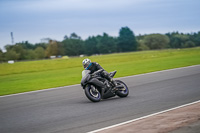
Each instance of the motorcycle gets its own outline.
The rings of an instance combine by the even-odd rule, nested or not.
[[[127,97],[129,93],[129,90],[127,86],[123,81],[119,80],[115,80],[116,84],[116,86],[115,86],[110,82],[106,79],[102,77],[100,73],[104,70],[102,69],[90,74],[90,70],[83,70],[82,73],[81,85],[83,88],[85,92],[86,97],[93,102],[98,102],[102,99],[105,99],[113,97],[117,95],[118,96],[122,98],[125,97]],[[105,90],[101,85],[100,86],[98,81],[97,83],[97,80],[101,81],[104,85],[108,87],[103,87],[107,89]],[[114,77],[117,71],[114,71],[109,73],[112,78]]]

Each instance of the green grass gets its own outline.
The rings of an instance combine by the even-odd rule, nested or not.
[[[75,84],[79,84],[81,79],[82,63],[83,58],[72,58],[68,59],[43,60],[38,61],[18,62],[11,64],[6,63],[0,64],[0,95],[4,95],[17,93],[30,91],[44,89]],[[115,77],[120,77],[139,74],[168,69],[187,66],[200,64],[200,47],[195,48],[185,49],[176,49],[162,50],[152,51],[132,52],[128,53],[112,54],[98,56],[94,56],[88,57],[93,61],[98,62],[104,68],[109,72],[114,70],[118,71]]]

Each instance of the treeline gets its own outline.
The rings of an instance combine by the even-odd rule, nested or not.
[[[185,34],[177,32],[168,33],[164,34],[157,34],[141,35],[135,36],[133,32],[130,28],[126,27],[122,27],[119,32],[119,37],[112,37],[105,33],[102,35],[93,36],[89,37],[85,40],[82,40],[76,33],[72,33],[69,37],[67,36],[64,37],[63,41],[59,41],[48,39],[48,43],[40,43],[32,44],[27,41],[15,44],[15,45],[5,45],[6,52],[2,52],[0,48],[0,61],[17,60],[22,60],[43,59],[51,57],[49,56],[54,56],[59,57],[67,55],[68,56],[90,55],[97,54],[103,54],[121,52],[137,51],[144,50],[160,49],[171,48],[187,48],[191,47],[200,46],[200,32],[195,33]]]

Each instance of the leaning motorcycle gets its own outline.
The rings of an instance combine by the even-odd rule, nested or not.
[[[122,98],[123,97],[127,97],[129,93],[129,90],[127,86],[123,81],[119,80],[115,80],[115,81],[117,85],[116,86],[112,86],[114,85],[106,79],[102,77],[100,73],[104,70],[102,69],[90,74],[90,70],[83,70],[82,72],[82,76],[81,85],[83,88],[88,99],[92,101],[93,102],[98,102],[102,99],[105,99],[113,97],[117,95],[118,96]],[[97,83],[96,80],[98,80],[102,82],[105,86],[106,90],[102,89]],[[114,71],[109,73],[111,78],[113,78],[117,71]]]

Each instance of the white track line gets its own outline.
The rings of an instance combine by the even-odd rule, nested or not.
[[[182,67],[177,68],[169,69],[158,71],[147,73],[130,76],[122,77],[118,78],[120,79],[132,77],[141,76],[145,75],[158,73],[162,72],[166,72],[170,71],[183,69],[188,68],[196,67],[200,67],[200,65],[194,65],[190,66]],[[116,77],[116,79],[117,79],[117,78]]]
[[[77,84],[75,85],[65,86],[53,88],[44,89],[40,90],[32,91],[22,93],[12,94],[8,95],[0,96],[0,98],[6,97],[15,96],[19,95],[26,94],[34,93],[47,91],[51,90],[62,89],[69,87],[77,86],[81,84]]]
[[[48,90],[62,89],[68,87],[78,86],[81,84],[76,84],[74,85],[66,86],[54,88],[51,88],[39,90],[26,92],[22,93],[12,94],[8,95],[0,96],[0,98],[14,96],[25,94],[27,94],[39,92],[50,91]],[[133,77],[146,75],[150,74],[154,74],[157,73],[170,71],[182,69],[193,67],[199,67],[200,65],[193,65],[191,66],[183,67],[171,69],[164,70],[158,71],[147,73],[136,75],[123,77],[117,78],[115,79],[120,79]]]
[[[114,128],[118,126],[119,126],[133,122],[143,119],[154,116],[160,114],[170,111],[184,107],[194,104],[199,103],[200,101],[199,99],[198,101],[197,101],[190,103],[186,104],[176,107],[166,110],[152,114],[138,118],[124,122],[110,126],[103,128],[88,132],[89,133],[97,133],[97,132],[112,128]]]

